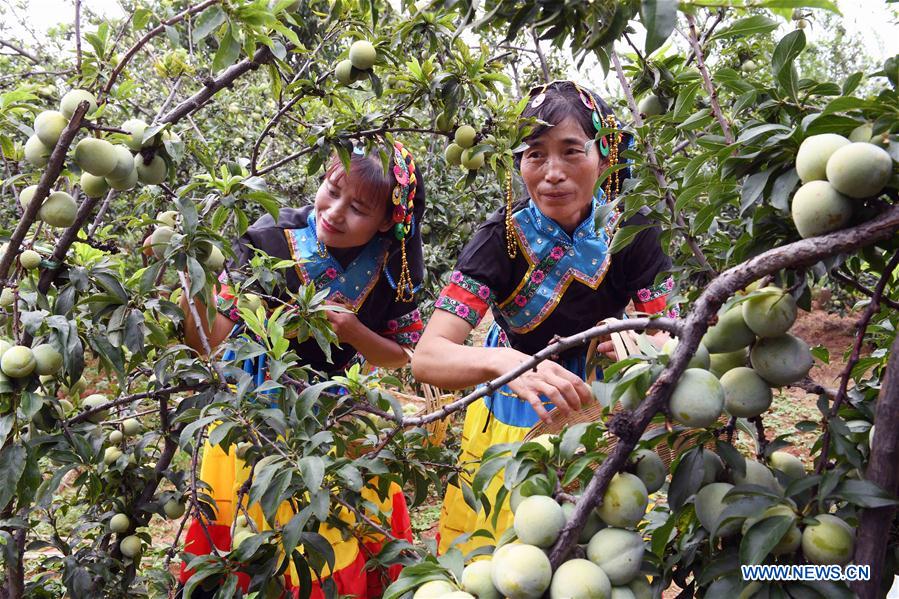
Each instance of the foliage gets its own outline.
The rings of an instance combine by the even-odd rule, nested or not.
[[[174,132],[182,139],[152,142],[169,165],[166,182],[111,194],[97,204],[57,272],[50,254],[62,244],[61,231],[35,224],[23,242],[43,254],[40,272],[26,271],[15,263],[5,286],[15,290],[15,303],[3,309],[2,337],[50,343],[63,354],[63,368],[57,376],[0,382],[0,557],[6,569],[5,588],[11,596],[167,596],[175,583],[166,566],[181,547],[154,548],[133,559],[122,556],[108,520],[119,511],[131,516],[131,533],[154,545],[146,527],[170,499],[188,503],[187,518],[212,510],[196,469],[203,439],[226,448],[248,440],[252,478],[244,494],[260,504],[270,524],[284,500],[296,507],[293,519],[226,554],[196,559],[194,584],[220,585],[218,596],[236,596],[236,570],[251,573],[251,591],[263,591],[294,562],[307,587],[332,555],[317,531],[322,522],[344,527],[337,514],[368,509],[360,490],[400,482],[417,506],[440,493],[456,471],[450,447],[432,447],[420,426],[395,427],[388,419],[403,420],[402,406],[388,391],[398,380],[355,369],[325,382],[288,350],[291,334],[327,347],[336,339],[324,316],[323,295],[307,285],[280,307],[274,291],[289,263],[255,257],[239,292],[265,295],[272,313],[241,311],[253,338],[228,343],[234,359],[199,356],[181,341],[184,313],[169,294],[180,288],[208,310],[217,273],[203,261],[210,243],[232,257],[231,243],[261,214],[307,203],[332,152],[346,159],[355,143],[374,151],[395,137],[411,150],[427,183],[425,306],[433,300],[472,229],[503,201],[503,185],[523,136],[517,122],[522,94],[545,77],[530,48],[539,37],[546,73],[559,76],[574,64],[595,58],[613,78],[622,59],[622,96],[608,99],[637,140],[621,209],[626,216],[647,208],[663,227],[679,285],[671,295],[688,307],[718,273],[799,238],[790,219],[790,198],[800,183],[793,164],[801,141],[820,132],[846,135],[865,122],[899,161],[899,109],[895,57],[865,57],[850,39],[833,56],[808,50],[802,28],[782,33],[794,7],[816,15],[815,26],[839,29],[835,8],[826,0],[735,2],[486,2],[409,2],[209,0],[201,5],[169,0],[155,3],[124,2],[127,18],[109,21],[83,7],[78,53],[71,55],[75,24],[63,26],[0,58],[0,144],[4,165],[0,211],[0,239],[9,240],[25,213],[14,197],[46,172],[22,160],[34,117],[76,86],[98,93],[102,107],[87,120],[106,129],[87,132],[122,141],[121,122],[140,117],[152,125],[143,139]],[[892,504],[875,483],[852,478],[869,462],[870,446],[847,422],[872,421],[899,320],[896,309],[874,313],[866,340],[874,349],[855,363],[846,400],[836,411],[825,393],[818,402],[825,431],[812,450],[826,467],[785,491],[811,515],[834,508],[851,521],[865,508]],[[702,457],[693,448],[673,463],[667,506],[657,505],[644,528],[651,551],[643,566],[659,589],[674,581],[689,592],[714,596],[743,588],[733,573],[740,563],[764,561],[784,527],[762,526],[736,546],[717,547],[698,523],[692,501]],[[492,475],[503,469],[506,494],[527,477],[542,473],[551,484],[586,486],[611,449],[605,423],[568,428],[553,456],[534,442],[493,449],[465,494],[477,506]],[[888,267],[898,247],[894,238],[805,267],[786,269],[774,278],[808,310],[813,286],[846,286],[830,275],[836,269],[872,290],[886,276],[884,300],[899,301]],[[379,564],[413,563],[389,594],[398,596],[438,574],[460,576],[461,555],[427,556],[425,550],[394,541],[376,558]],[[641,449],[685,439],[713,446],[731,470],[745,470],[744,459],[718,431],[659,428],[642,437]],[[441,154],[456,125],[473,124],[487,164],[475,172],[447,166]],[[376,66],[358,83],[342,86],[331,72],[355,39],[369,39],[379,51]],[[157,259],[138,251],[162,210],[178,211],[178,234]],[[141,417],[145,432],[119,443],[124,455],[106,464],[109,434],[129,416]],[[689,18],[699,20],[703,59],[715,93],[711,95],[693,50],[680,50],[676,30],[689,34]],[[753,488],[738,488],[740,517],[781,500]],[[632,100],[650,92],[662,99],[666,112],[639,122],[631,113]],[[603,392],[616,399],[631,385],[649,386],[649,378],[618,369]],[[95,424],[81,400],[93,392],[107,393],[114,414]],[[869,219],[896,202],[895,168],[889,191],[857,212],[853,225]],[[266,354],[271,378],[257,386],[241,361]],[[53,189],[77,190],[81,171],[67,160]],[[766,456],[789,442],[787,434],[756,442],[758,456]],[[624,51],[637,20],[649,31],[644,46]],[[820,584],[814,591],[842,596],[848,591],[836,584]],[[651,354],[655,375],[667,367],[668,357]],[[4,23],[22,7],[0,6]],[[820,430],[821,423],[796,422],[799,431]],[[362,521],[346,534],[372,533]]]

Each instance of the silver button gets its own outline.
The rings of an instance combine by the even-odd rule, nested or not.
[[[302,236],[301,239],[302,241],[306,241],[308,239],[304,236]]]
[[[542,238],[538,238],[537,241],[538,244],[542,244],[544,241]]]
[[[599,262],[598,261],[597,259],[593,259],[592,262],[593,265],[595,265]]]
[[[358,286],[356,286],[355,289],[357,291],[361,288]]]
[[[568,255],[570,256],[574,256],[575,254],[574,250],[572,249],[568,251]]]
[[[525,313],[526,316],[531,316],[531,312],[526,310]]]
[[[339,279],[340,282],[345,282],[345,278],[344,276],[340,276]]]
[[[584,232],[582,231],[580,232],[579,232],[577,236],[580,238],[583,238],[584,236]]]

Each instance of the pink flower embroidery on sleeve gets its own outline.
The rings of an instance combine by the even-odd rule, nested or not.
[[[333,267],[326,269],[325,274],[328,278],[333,279],[337,278],[338,273],[337,272]]]
[[[561,246],[556,246],[551,250],[550,255],[553,259],[558,260],[564,255],[564,250]]]
[[[395,331],[398,327],[398,322],[395,320],[390,320],[387,322],[388,330],[393,331]]]
[[[484,285],[479,286],[477,294],[480,299],[486,300],[490,297],[490,289]]]
[[[455,309],[456,314],[463,318],[467,317],[470,313],[470,309],[466,305],[462,304],[458,304]]]
[[[645,302],[651,300],[651,293],[649,289],[640,289],[637,293],[638,298],[641,302]]]
[[[514,303],[519,307],[523,307],[527,303],[527,299],[522,295],[518,294],[514,299]]]
[[[462,282],[463,278],[463,274],[459,271],[453,271],[450,278],[451,282],[452,282],[457,284]]]
[[[537,270],[533,272],[531,277],[532,281],[537,284],[541,283],[545,278],[545,274],[542,270]]]

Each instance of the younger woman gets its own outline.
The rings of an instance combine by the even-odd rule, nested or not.
[[[275,257],[294,260],[294,268],[286,273],[286,287],[295,293],[305,283],[329,290],[328,299],[350,311],[326,313],[341,344],[331,348],[331,362],[314,339],[292,343],[291,349],[308,365],[327,376],[342,373],[357,354],[374,366],[396,368],[406,364],[408,347],[415,345],[423,327],[414,294],[423,276],[421,237],[419,230],[424,209],[424,185],[410,153],[397,142],[386,174],[378,157],[353,154],[348,173],[337,157],[333,158],[311,206],[281,209],[277,223],[269,214],[256,221],[238,242],[236,268],[247,264],[254,248]],[[233,449],[228,453],[206,443],[200,478],[211,486],[217,510],[215,521],[206,523],[208,531],[219,550],[230,550],[230,530],[236,516],[237,491],[250,473]],[[354,538],[343,539],[339,530],[323,525],[318,532],[331,542],[336,560],[333,572],[322,573],[335,581],[338,593],[363,599],[379,595],[384,572],[364,570],[368,554],[379,552],[381,539],[360,545]],[[217,295],[219,314],[210,328],[201,309],[201,320],[212,347],[242,330],[231,290],[223,284]],[[372,489],[363,489],[363,496],[392,517],[385,525],[395,537],[412,541],[407,506],[401,488],[392,484],[389,497],[382,501]],[[193,521],[187,534],[184,552],[193,555],[210,553],[210,545],[199,521]],[[203,346],[183,297],[181,303],[187,318],[184,324],[187,344],[202,353]],[[264,361],[244,364],[262,382],[265,376]],[[263,525],[259,506],[249,506],[259,529]],[[313,597],[324,597],[313,575]],[[182,564],[181,581],[185,582],[192,573]],[[250,579],[240,574],[244,590]],[[398,570],[391,568],[390,577],[398,576]]]
[[[610,108],[592,92],[566,80],[535,88],[521,117],[543,121],[526,140],[527,146],[515,159],[529,196],[512,206],[510,179],[507,206],[491,215],[462,250],[449,284],[443,289],[412,361],[415,378],[449,390],[479,385],[511,370],[559,336],[575,335],[607,317],[620,316],[631,300],[638,311],[652,313],[664,310],[671,279],[654,286],[657,275],[669,269],[671,263],[659,245],[659,229],[641,212],[619,225],[616,211],[607,212],[606,204],[616,198],[626,169],[610,176],[603,190],[596,185],[605,169],[622,161],[618,153],[626,148],[630,137],[620,131]],[[501,389],[469,406],[463,427],[461,465],[472,471],[488,446],[521,441],[538,419],[551,420],[554,408],[568,414],[592,399],[585,378],[585,349],[579,348],[562,353],[556,361],[545,361]],[[497,538],[512,522],[509,505],[502,505],[495,530],[491,525],[494,515],[475,514],[467,505],[459,488],[450,486],[445,496],[439,528],[439,550],[444,553],[459,535],[481,529],[493,530]],[[608,249],[616,226],[644,225],[627,247],[613,256]],[[495,318],[483,347],[464,346],[465,339],[490,308]],[[481,536],[462,546],[466,551],[488,542]],[[497,476],[488,493],[493,498],[503,482]],[[617,131],[594,140],[599,130],[605,128]],[[599,345],[600,352],[612,352],[611,341]]]

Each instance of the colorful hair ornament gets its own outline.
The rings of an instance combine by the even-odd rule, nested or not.
[[[394,142],[394,162],[393,173],[397,183],[392,192],[392,201],[395,207],[392,214],[393,234],[400,241],[402,262],[401,271],[396,287],[397,293],[396,297],[398,301],[409,302],[414,299],[414,288],[408,264],[405,241],[412,229],[417,177],[413,156],[398,142]]]

